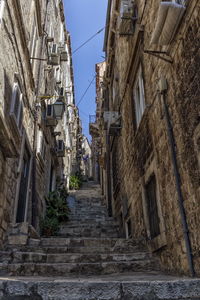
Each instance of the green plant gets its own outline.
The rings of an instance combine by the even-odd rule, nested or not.
[[[47,236],[54,235],[58,232],[60,225],[60,223],[65,222],[69,219],[68,218],[70,210],[67,204],[67,198],[68,194],[66,189],[61,185],[54,191],[49,193],[45,200],[46,200],[46,214],[44,218],[40,221],[41,234]]]
[[[57,219],[58,218],[52,218],[44,217],[46,218],[42,218],[40,221],[41,234],[45,236],[52,236],[56,235],[59,229],[59,223]]]
[[[82,182],[81,178],[77,175],[72,175],[71,177],[70,175],[69,187],[72,191],[73,189],[76,190],[80,188],[82,184]]]

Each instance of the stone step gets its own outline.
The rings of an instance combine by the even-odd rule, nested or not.
[[[27,278],[24,278],[24,280],[12,278],[2,279],[0,285],[2,300],[20,300],[18,299],[30,300],[100,300],[170,300],[174,299],[179,300],[185,300],[200,299],[200,279],[176,278],[154,274],[148,274],[146,275],[137,273],[137,274],[132,273],[130,276],[106,276],[101,279],[97,279],[96,277],[90,278],[71,279],[71,275],[69,279],[40,278],[39,280]]]
[[[75,230],[79,229],[86,230],[84,229],[91,230],[97,230],[95,229],[100,230],[98,229],[105,230],[118,230],[118,226],[114,224],[110,225],[101,225],[98,223],[90,224],[84,223],[86,224],[81,223],[83,224],[76,224],[78,225],[72,224],[62,225],[60,226],[60,230],[66,231],[71,230]]]
[[[94,254],[99,254],[122,253],[136,253],[142,251],[146,251],[146,248],[140,245],[121,247],[112,247],[104,245],[104,246],[93,247],[89,246],[64,246],[66,247],[56,245],[52,246],[31,245],[27,246],[15,246],[15,248],[8,246],[5,252],[9,252],[13,250],[16,251],[42,253],[50,253],[54,254],[67,253],[80,253],[85,254],[89,253]]]
[[[82,232],[80,231],[74,232],[74,231],[66,233],[60,232],[59,231],[58,236],[69,238],[70,237],[92,237],[107,238],[105,237],[115,238],[120,237],[120,234],[116,232],[108,232],[104,233],[100,231],[92,231],[88,230],[87,232],[86,230]]]
[[[0,275],[23,276],[66,276],[70,274],[79,275],[102,275],[119,273],[128,272],[132,272],[151,271],[153,268],[155,271],[155,262],[149,259],[143,259],[143,260],[112,262],[85,263],[12,263],[8,264],[4,263],[0,263]]]
[[[104,254],[100,253],[98,254],[88,253],[82,254],[78,253],[48,254],[41,252],[27,252],[15,251],[9,253],[7,252],[2,255],[0,253],[0,262],[17,263],[53,263],[51,264],[58,263],[87,263],[110,262],[127,262],[143,260],[150,258],[150,254],[146,252],[141,252],[132,254],[132,253],[109,253]]]
[[[83,220],[77,219],[79,220],[73,220],[69,219],[69,220],[66,224],[65,226],[89,226],[87,225],[92,226],[97,226],[95,225],[105,226],[103,225],[107,226],[118,225],[118,223],[112,218],[108,218],[107,216],[106,220],[102,221],[103,220],[92,220],[94,221],[88,220]]]
[[[82,213],[78,213],[80,214],[69,215],[69,218],[72,219],[97,219],[95,218],[100,219],[105,219],[107,218],[107,214],[101,213],[103,214],[98,214],[92,213],[88,214]]]
[[[82,212],[83,213],[87,213],[85,214],[93,212],[100,213],[107,213],[107,208],[103,206],[99,205],[100,206],[96,206],[92,204],[90,205],[82,205],[84,206],[76,205],[72,209],[78,213]]]
[[[114,226],[110,228],[108,227],[103,227],[103,228],[95,226],[93,227],[89,227],[89,226],[87,227],[61,227],[58,233],[58,236],[73,237],[79,237],[77,236],[84,237],[101,237],[107,238],[105,237],[115,238],[119,237],[119,233],[117,228]]]
[[[133,246],[137,245],[137,241],[124,239],[125,238],[85,238],[87,237],[79,238],[75,238],[55,237],[51,237],[49,238],[41,238],[40,242],[40,246],[62,246],[75,247],[79,246],[80,247],[96,247],[96,248],[104,246],[108,248],[112,248],[118,245],[119,245],[119,248],[126,245],[127,247],[129,246]]]
[[[83,222],[82,223],[86,222],[90,224],[92,226],[93,223],[99,222],[104,223],[102,222],[106,221],[104,217],[100,217],[96,218],[88,217],[89,218],[85,217],[73,217],[75,218],[71,218],[68,220],[75,222],[76,222],[77,226],[79,222]]]

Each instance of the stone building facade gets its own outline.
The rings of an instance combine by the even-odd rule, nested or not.
[[[84,135],[82,135],[82,143],[80,152],[81,156],[81,172],[84,181],[88,181],[88,180],[92,179],[92,160],[91,155],[92,157],[91,147],[89,142],[86,136]]]
[[[35,229],[39,233],[39,219],[45,212],[45,196],[56,188],[58,181],[68,185],[68,180],[72,167],[72,159],[76,152],[72,147],[76,136],[75,122],[78,117],[74,97],[73,71],[70,40],[70,36],[66,29],[63,2],[59,0],[42,1],[42,0],[21,1],[0,0],[0,29],[1,33],[0,52],[0,241],[3,242],[9,231],[9,243],[19,242],[26,243],[30,228]]]
[[[160,258],[161,265],[164,270],[181,274],[200,274],[200,241],[199,237],[200,207],[199,203],[200,195],[200,101],[199,97],[200,89],[199,79],[200,13],[200,3],[195,0],[188,1],[181,0],[165,1],[155,0],[149,1],[109,0],[108,5],[104,50],[106,54],[106,68],[102,85],[103,101],[101,108],[100,115],[102,126],[96,123],[100,135],[104,137],[101,141],[102,156],[106,158],[102,167],[104,174],[102,183],[107,201],[108,208],[121,224],[121,230],[127,238],[135,238],[146,244],[153,253]]]
[[[100,63],[96,64],[96,69],[95,67],[96,73],[96,115],[91,115],[90,117],[89,124],[89,128],[90,134],[92,137],[91,147],[92,153],[92,176],[94,180],[98,182],[103,180],[102,175],[103,177],[103,168],[99,167],[102,161],[102,153],[104,152],[102,148],[104,143],[103,142],[103,138],[104,134],[102,133],[104,132],[99,129],[103,129],[101,119],[103,99],[103,85],[102,87],[104,75],[106,65],[105,61]]]

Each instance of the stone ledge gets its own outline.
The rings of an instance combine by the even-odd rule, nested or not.
[[[126,281],[120,281],[120,275],[119,277],[119,281],[110,277],[100,279],[91,279],[87,278],[83,279],[71,279],[65,280],[53,278],[50,280],[43,278],[26,278],[20,279],[10,278],[6,279],[0,278],[0,300],[27,299],[37,300],[35,299],[48,300],[50,299],[57,300],[130,300],[134,299],[141,300],[170,300],[174,299],[181,300],[185,300],[200,299],[200,279],[174,279],[160,276],[161,280],[155,279],[154,275],[149,275],[149,279],[143,273],[143,277],[135,275],[130,279]]]

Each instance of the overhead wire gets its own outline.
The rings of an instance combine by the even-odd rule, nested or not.
[[[72,52],[73,55],[75,53],[80,49],[86,44],[90,41],[96,36],[102,32],[105,28],[105,26],[102,28],[87,40]]]
[[[87,93],[93,82],[96,76],[96,74],[95,74],[88,86],[87,88],[80,99],[77,104],[77,106],[81,103]]]

